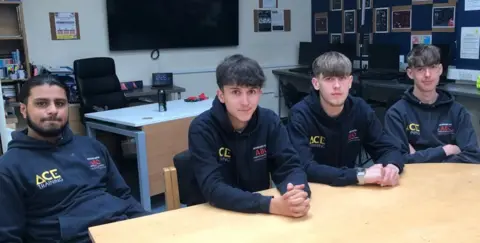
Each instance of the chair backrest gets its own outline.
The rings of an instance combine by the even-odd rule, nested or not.
[[[197,181],[195,177],[191,162],[191,153],[187,150],[182,152],[175,155],[173,159],[174,165],[177,171],[178,185],[179,194],[180,202],[185,205],[190,206],[205,203],[206,201],[201,191]]]
[[[284,98],[285,104],[289,109],[293,107],[294,105],[300,101],[307,95],[309,95],[307,93],[298,91],[298,89],[292,84],[288,82],[284,84],[283,82],[279,82],[280,88]]]
[[[108,57],[97,57],[93,58],[74,60],[74,70],[75,80],[79,93],[80,102],[83,113],[93,112],[101,110],[106,110],[122,108],[128,106],[127,100],[124,93],[121,89],[120,82],[116,74],[115,64],[113,59]]]

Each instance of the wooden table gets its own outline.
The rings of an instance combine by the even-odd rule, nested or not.
[[[406,166],[400,185],[394,188],[388,188],[355,186],[340,188],[336,188],[318,184],[311,184],[312,194],[311,209],[307,217],[295,219],[272,215],[259,214],[255,215],[243,214],[217,209],[205,204],[126,221],[90,228],[90,234],[95,243],[146,242],[190,243],[195,242],[237,242],[241,243],[254,242],[262,243],[273,242],[329,243],[365,242],[411,243],[420,242],[471,243],[480,242],[480,165],[458,164],[418,164]],[[275,190],[269,189],[264,194],[276,194]]]

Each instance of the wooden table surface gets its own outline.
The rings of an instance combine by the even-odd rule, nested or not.
[[[170,211],[149,216],[90,228],[90,234],[95,243],[127,243],[161,242],[176,243],[209,242],[237,242],[241,243],[254,242],[262,243],[273,242],[327,243],[332,242],[346,243],[350,242],[387,243],[443,242],[448,243],[480,243],[480,165],[458,164],[416,164],[407,165],[399,186],[394,188],[384,188],[373,186],[354,186],[341,188],[311,183],[312,195],[311,208],[309,214],[303,218],[295,219],[273,215],[236,213],[214,208],[206,204]],[[262,193],[271,195],[278,194],[275,190],[271,189]]]

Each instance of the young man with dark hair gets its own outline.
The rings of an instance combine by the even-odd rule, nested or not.
[[[312,80],[314,90],[291,109],[289,122],[287,126],[290,138],[305,164],[305,170],[310,181],[336,186],[344,186],[358,184],[378,184],[384,186],[394,186],[398,184],[399,174],[402,170],[404,165],[403,158],[394,145],[394,140],[384,133],[382,126],[375,113],[367,103],[360,98],[349,96],[349,92],[353,78],[351,74],[352,68],[350,60],[343,54],[336,52],[327,52],[318,57],[312,65],[314,76]],[[356,167],[356,158],[360,154],[362,145],[376,164],[366,169]]]
[[[27,81],[23,86],[19,96],[21,103],[20,110],[28,125],[25,130],[12,133],[12,140],[8,146],[8,150],[0,159],[0,242],[89,242],[88,227],[145,215],[146,213],[141,206],[130,194],[130,190],[119,173],[106,148],[100,143],[87,137],[74,136],[68,126],[68,88],[51,76],[36,76]]]
[[[480,150],[477,142],[477,138],[471,122],[471,118],[468,112],[462,105],[455,101],[453,96],[448,92],[437,88],[443,69],[439,48],[433,45],[418,45],[408,53],[408,64],[407,73],[410,78],[414,80],[414,86],[406,91],[401,99],[388,110],[385,117],[385,128],[398,142],[401,146],[401,151],[405,156],[407,163],[448,162],[480,163]]]
[[[257,62],[249,58],[237,54],[228,57],[221,62],[216,70],[217,83],[219,88],[211,109],[201,114],[192,121],[189,130],[189,149],[191,153],[194,173],[204,197],[211,205],[228,210],[249,213],[267,213],[295,217],[305,216],[309,209],[309,196],[310,192],[306,176],[303,170],[297,154],[288,139],[287,133],[278,116],[272,111],[258,106],[265,80],[263,71]],[[256,192],[270,188],[270,176],[282,195],[277,197],[264,196]]]

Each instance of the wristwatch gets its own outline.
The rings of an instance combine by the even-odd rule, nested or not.
[[[357,176],[358,184],[360,185],[364,185],[365,183],[365,176],[366,172],[365,168],[357,168]]]

